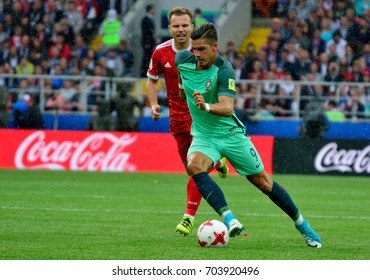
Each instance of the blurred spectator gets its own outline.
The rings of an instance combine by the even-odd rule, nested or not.
[[[276,17],[272,19],[270,30],[270,35],[269,33],[270,37],[272,33],[277,32],[281,32],[282,30],[282,22],[281,18]]]
[[[88,53],[88,47],[84,39],[81,35],[76,35],[74,42],[71,49],[71,54],[76,60],[77,58],[77,62],[82,59],[86,57]]]
[[[62,87],[60,88],[60,92],[67,104],[67,107],[71,107],[71,100],[73,96],[77,93],[77,91],[72,80],[66,79],[63,83]]]
[[[349,28],[348,33],[346,38],[348,42],[354,50],[355,54],[361,54],[361,50],[363,45],[370,42],[370,31],[369,24],[366,20],[365,18],[358,18],[353,25]]]
[[[112,48],[108,50],[108,53],[106,59],[105,65],[107,72],[107,76],[110,77],[120,77],[123,75],[124,67],[122,59],[121,59],[117,53],[116,49]]]
[[[60,89],[62,86],[64,82],[64,78],[61,77],[62,73],[62,68],[60,64],[58,64],[52,69],[50,74],[54,76],[53,77],[51,83],[53,89]]]
[[[35,27],[31,25],[29,17],[25,16],[21,19],[21,23],[20,26],[22,29],[23,35],[32,36],[34,36],[35,32]]]
[[[337,102],[334,100],[329,100],[325,107],[325,113],[327,118],[329,122],[343,122],[345,119],[345,115],[337,106]]]
[[[362,91],[358,88],[353,87],[355,88],[351,88],[350,93],[350,98],[344,109],[346,117],[353,120],[362,119],[364,118],[365,108],[363,91]]]
[[[306,108],[307,104],[311,102],[313,100],[323,100],[324,95],[323,94],[323,89],[321,85],[315,83],[316,81],[314,74],[310,73],[307,76],[306,81],[310,83],[306,83],[302,86],[300,94],[301,94],[299,109],[303,112],[307,109]]]
[[[63,111],[66,106],[66,102],[60,91],[54,91],[56,90],[52,91],[47,95],[47,97],[45,105],[45,110],[52,110]]]
[[[22,17],[25,15],[23,11],[22,12],[22,7],[21,3],[17,1],[13,1],[13,2],[11,5],[11,9],[9,12],[10,15],[12,19],[12,23],[15,27],[16,26],[20,25]]]
[[[268,44],[265,48],[266,56],[266,61],[269,63],[274,62],[278,62],[280,58],[279,41],[273,39],[271,40],[270,40]]]
[[[23,31],[21,26],[20,25],[16,25],[14,29],[14,31],[12,35],[11,35],[9,40],[10,44],[11,47],[15,47],[17,48],[21,46],[21,43],[23,35]]]
[[[27,111],[24,123],[24,127],[22,128],[29,129],[44,129],[45,127],[42,115],[41,114],[40,108],[34,98],[30,97],[28,104],[29,107]]]
[[[7,41],[8,41],[8,40],[10,36],[11,35],[7,32],[6,31],[4,23],[0,21],[0,44],[2,44]]]
[[[111,115],[111,111],[110,102],[105,100],[99,100],[97,103],[97,113],[93,114],[88,123],[86,129],[90,131],[114,131],[115,129],[115,125]]]
[[[279,89],[279,85],[278,82],[274,82],[275,78],[274,72],[270,71],[268,71],[266,77],[266,81],[263,85],[263,95],[275,95],[277,94]]]
[[[18,87],[16,96],[14,96],[13,100],[22,100],[23,98],[23,96],[28,95],[31,97],[36,98],[36,93],[38,93],[38,91],[34,85],[33,86],[31,82],[29,79],[23,78],[19,80],[19,87]]]
[[[258,52],[258,60],[260,61],[260,65],[263,70],[266,71],[268,70],[268,66],[267,55],[266,50],[265,50],[261,48]]]
[[[319,72],[324,78],[327,75],[328,71],[328,67],[329,59],[328,54],[324,53],[321,53],[320,57],[319,66]]]
[[[74,33],[78,35],[81,30],[83,25],[83,19],[81,14],[77,11],[77,7],[75,5],[74,1],[69,1],[67,7],[67,11],[66,9],[65,15],[73,28]]]
[[[341,16],[345,15],[347,10],[353,6],[353,2],[352,4],[351,1],[345,0],[337,0],[332,2],[334,3],[333,8],[334,9],[327,10],[333,12],[335,19],[339,19]],[[349,19],[351,23],[352,20],[353,19]],[[353,15],[355,15],[354,12]]]
[[[232,41],[228,41],[226,45],[226,49],[224,53],[225,57],[229,62],[233,64],[234,63],[234,59],[239,56],[239,55],[234,42]]]
[[[256,112],[253,117],[255,121],[256,120],[258,121],[265,120],[274,120],[275,118],[273,114],[270,112],[273,110],[272,106],[267,99],[262,99],[260,103],[257,105]]]
[[[285,79],[282,81],[280,81],[279,88],[279,90],[283,92],[285,96],[290,97],[291,97],[295,94],[296,90],[296,85],[291,81],[293,81],[292,74],[288,72],[289,73],[286,73]]]
[[[306,110],[303,117],[303,121],[299,128],[299,133],[301,138],[323,138],[326,132],[329,128],[328,120],[327,120],[326,116],[322,102],[318,101],[313,101],[307,104]]]
[[[335,52],[338,57],[343,57],[345,54],[346,49],[347,41],[341,37],[341,34],[338,29],[337,31],[334,32],[333,35],[332,39],[327,42],[326,45],[326,50],[328,53],[330,45],[334,45],[335,47]]]
[[[364,76],[365,72],[363,72],[361,65],[362,64],[358,61],[355,61],[352,66],[353,82],[363,82],[365,81]]]
[[[256,109],[258,101],[257,98],[257,93],[258,89],[257,88],[254,84],[248,84],[247,83],[245,93],[242,86],[241,89],[245,98],[244,105],[244,109],[248,111],[252,111]]]
[[[0,78],[0,128],[5,128],[7,127],[8,119],[8,106],[11,101],[10,100],[11,97],[10,96],[8,92],[2,84]],[[0,67],[0,75],[1,73],[1,65]]]
[[[132,74],[133,70],[134,62],[134,55],[131,49],[129,48],[128,43],[126,40],[122,40],[119,45],[117,50],[118,54],[118,55],[122,60],[124,66],[123,75],[123,76],[127,76]]]
[[[308,18],[310,14],[311,10],[313,10],[314,9],[316,5],[310,4],[314,2],[307,0],[291,0],[290,5],[290,9],[296,9],[298,18],[299,18],[304,21],[306,21]]]
[[[101,80],[103,79],[101,78],[106,76],[106,70],[104,66],[105,65],[97,64],[94,67],[93,77],[94,76],[95,76],[93,80],[88,80],[88,94],[87,101],[88,105],[96,105],[98,101],[102,99],[102,95],[105,90],[106,84],[105,80]]]
[[[100,27],[99,33],[102,37],[102,42],[106,49],[111,48],[117,48],[121,40],[121,25],[122,25],[121,21],[117,19],[117,13],[115,9],[110,9],[107,14],[106,18],[103,22]]]
[[[26,58],[28,57],[23,57],[20,59],[20,63],[16,66],[16,74],[23,75],[21,74],[31,75],[29,74],[34,74],[34,65]]]
[[[340,33],[341,37],[341,38],[346,39],[347,37],[348,32],[350,25],[348,18],[344,15],[340,17],[339,22],[339,26],[337,30],[336,31]]]
[[[194,27],[197,27],[208,22],[203,16],[202,11],[200,8],[195,8],[194,11],[193,19],[194,25]]]
[[[45,14],[42,19],[42,28],[40,27],[38,27],[42,30],[42,34],[39,35],[39,38],[48,49],[53,42],[52,40],[54,33],[54,26],[53,22],[52,22],[49,14]]]
[[[135,108],[139,108],[140,112],[143,106],[137,99],[130,95],[129,91],[127,89],[127,85],[123,84],[119,84],[117,91],[118,93],[116,97],[112,98],[111,105],[112,103],[112,111],[115,111],[117,113],[116,126],[115,131],[137,131],[137,127],[138,123],[136,117],[135,119],[134,112]]]
[[[341,82],[343,81],[343,77],[339,71],[339,68],[337,63],[335,62],[329,62],[328,71],[326,75],[324,77],[324,81],[329,82]],[[335,86],[326,86],[325,88],[325,92],[328,92],[335,93]]]
[[[326,51],[326,44],[324,40],[322,39],[321,38],[321,33],[319,29],[315,29],[313,32],[313,34],[309,44],[308,49],[313,60],[319,60],[320,54]]]
[[[253,68],[251,72],[249,73],[247,78],[253,80],[265,80],[266,76],[266,72],[262,67],[261,61],[258,59],[256,59],[253,63]]]
[[[243,63],[247,73],[247,76],[253,69],[253,65],[254,61],[258,58],[258,54],[257,51],[256,46],[253,42],[249,42],[247,46],[246,52],[244,56],[244,63]]]
[[[54,24],[54,27],[58,26],[60,30],[56,31],[57,36],[59,34],[65,35],[64,36],[64,42],[69,45],[72,46],[74,43],[75,38],[75,34],[71,25],[67,17],[63,16],[60,21]]]
[[[29,15],[30,21],[31,26],[34,26],[42,21],[44,16],[46,13],[46,11],[42,1],[40,0],[34,0],[32,5],[31,6]]]
[[[47,6],[46,8],[47,12],[50,16],[52,22],[57,23],[61,21],[64,15],[64,11],[62,10],[61,3],[58,1],[47,1]]]
[[[273,16],[275,16],[277,11],[278,5],[278,1],[274,0],[253,0],[253,6],[254,16],[257,16],[265,18]]]
[[[238,56],[234,58],[233,67],[235,74],[235,78],[236,82],[240,81],[241,80],[247,79],[247,74],[246,70],[243,65],[242,62],[242,58]]]
[[[292,73],[292,76],[294,80],[300,80],[301,78],[306,76],[310,70],[310,67],[312,63],[309,53],[305,48],[299,47],[297,51],[297,58],[294,64],[294,73]]]
[[[63,58],[70,59],[71,47],[68,43],[65,42],[65,35],[58,33],[54,41],[53,45],[50,46],[48,52],[48,57],[50,58],[54,58],[58,59]]]
[[[18,48],[18,53],[21,58],[28,58],[30,54],[31,50],[31,37],[28,35],[23,35],[21,39],[21,42]]]
[[[12,113],[13,125],[11,125],[15,128],[26,128],[26,119],[28,111],[30,106],[29,105],[31,99],[31,95],[25,94],[17,101],[13,104],[12,109]]]
[[[240,85],[242,84],[237,83],[236,86],[236,90],[235,109],[235,113],[240,121],[244,122],[252,123],[255,121],[254,120],[247,111],[248,107],[252,103],[251,99],[253,99],[249,91],[244,91],[244,86]]]
[[[154,16],[156,12],[156,7],[152,4],[146,5],[146,12],[145,16],[141,19],[141,34],[142,38],[141,42],[143,51],[142,63],[141,68],[141,77],[146,77],[147,72],[152,53],[156,45],[156,29],[155,25]]]
[[[320,27],[321,32],[320,33],[320,37],[325,43],[325,44],[331,40],[333,36],[334,31],[332,29],[330,24],[330,20],[327,18],[323,18],[321,22]]]
[[[309,71],[307,75],[313,75],[314,82],[315,81],[319,81],[317,82],[323,81],[323,77],[324,78],[320,72],[319,71],[319,67],[317,63],[311,63],[311,65],[309,67]]]
[[[277,0],[277,16],[283,18],[287,16],[287,14],[289,6],[290,0]]]

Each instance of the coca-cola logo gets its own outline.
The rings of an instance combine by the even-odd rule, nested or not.
[[[75,170],[98,171],[136,171],[136,166],[129,162],[131,154],[124,151],[125,148],[135,142],[138,137],[128,134],[124,134],[118,137],[110,133],[94,133],[85,138],[81,141],[55,140],[47,140],[45,131],[38,131],[28,136],[19,146],[15,155],[15,166],[20,169],[43,169],[62,170],[66,169]]]
[[[337,171],[341,172],[370,173],[370,144],[361,150],[356,150],[352,149],[348,150],[342,149],[338,149],[337,143],[333,142],[324,146],[318,153],[315,158],[315,167],[317,171],[322,172]]]

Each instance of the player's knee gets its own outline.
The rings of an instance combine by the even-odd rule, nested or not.
[[[188,163],[187,168],[189,175],[195,175],[202,172],[204,172],[207,170],[203,170],[203,168],[199,161],[194,160],[190,160]]]
[[[272,190],[272,180],[271,182],[267,180],[265,180],[261,182],[260,183],[258,187],[264,194],[269,194]]]
[[[272,191],[273,181],[271,177],[266,174],[268,173],[263,172],[262,173],[255,175],[254,175],[247,177],[250,182],[265,194],[267,194],[271,192]]]

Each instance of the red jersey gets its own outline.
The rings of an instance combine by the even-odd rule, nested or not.
[[[190,132],[191,122],[191,118],[187,103],[180,100],[179,91],[178,71],[177,70],[174,62],[176,53],[178,52],[174,45],[174,39],[170,39],[157,46],[152,55],[151,60],[147,74],[148,77],[153,79],[158,80],[162,74],[164,77],[167,93],[169,105],[170,131],[174,134],[184,132]],[[188,50],[192,48],[190,46]]]

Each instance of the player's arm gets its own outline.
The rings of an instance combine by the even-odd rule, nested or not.
[[[198,91],[194,91],[193,95],[196,104],[200,110],[206,111],[209,113],[217,115],[222,116],[228,117],[231,116],[234,110],[234,98],[227,96],[219,96],[218,101],[218,103],[211,104],[205,103],[203,95],[199,92]]]
[[[179,90],[180,100],[184,102],[186,102],[186,96],[184,88],[180,74],[178,75],[179,77],[178,76],[179,84]]]
[[[159,114],[160,106],[158,103],[158,85],[157,87],[158,80],[150,78],[147,79],[146,87],[148,100],[151,107],[151,112],[153,121],[154,120],[159,120],[161,117],[160,112]]]

